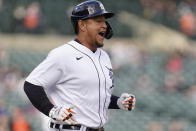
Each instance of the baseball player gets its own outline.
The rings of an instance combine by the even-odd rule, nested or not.
[[[90,1],[86,1],[79,4],[73,9],[71,19],[75,32],[77,36],[76,39],[69,42],[59,47],[52,50],[44,61],[35,68],[26,79],[24,86],[24,90],[32,104],[41,112],[51,118],[49,125],[49,131],[104,131],[104,126],[108,119],[108,109],[121,109],[130,111],[134,109],[136,99],[134,95],[126,93],[124,93],[119,97],[112,95],[112,93],[114,86],[113,75],[111,63],[107,53],[100,48],[104,45],[103,40],[112,38],[113,32],[111,26],[105,19],[110,18],[115,14],[106,11],[101,1],[91,0]],[[50,90],[46,95],[45,90]],[[51,99],[48,98],[49,95]]]

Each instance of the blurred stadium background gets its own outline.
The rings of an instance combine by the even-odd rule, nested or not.
[[[114,38],[105,41],[105,45],[104,49],[110,54],[115,74],[115,87],[114,94],[119,95],[123,92],[130,92],[136,95],[137,101],[135,111],[131,112],[127,112],[118,110],[110,110],[110,119],[106,127],[106,131],[196,131],[196,52],[196,0],[123,0],[119,1],[107,0],[101,0],[107,9],[116,13],[115,18],[109,20],[114,30]],[[47,131],[47,118],[40,114],[30,103],[27,99],[23,91],[23,83],[25,78],[32,70],[37,65],[45,58],[50,50],[74,38],[74,34],[69,17],[73,6],[82,1],[82,0],[11,0],[0,0],[0,131]]]

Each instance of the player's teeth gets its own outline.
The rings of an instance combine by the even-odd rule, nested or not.
[[[100,32],[99,35],[104,36],[104,33],[102,32]]]

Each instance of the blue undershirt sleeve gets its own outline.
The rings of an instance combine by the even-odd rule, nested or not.
[[[54,106],[50,101],[47,96],[43,88],[43,87],[32,84],[26,81],[25,80],[24,86],[24,90],[27,96],[35,108],[36,108],[41,112],[46,115],[49,116],[49,113],[50,111]]]
[[[119,97],[114,95],[111,96],[111,101],[109,105],[109,109],[120,109],[117,104],[117,101]]]

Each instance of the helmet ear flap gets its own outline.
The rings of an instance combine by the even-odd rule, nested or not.
[[[113,35],[113,31],[112,28],[108,22],[106,21],[107,28],[106,31],[105,37],[106,39],[110,39]]]
[[[78,34],[78,21],[79,19],[75,17],[71,17],[71,22],[74,29],[75,34]]]

